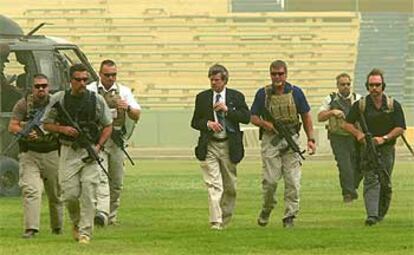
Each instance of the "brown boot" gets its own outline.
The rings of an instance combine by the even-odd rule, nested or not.
[[[75,241],[79,241],[79,227],[77,226],[73,226],[72,233],[73,237]]]

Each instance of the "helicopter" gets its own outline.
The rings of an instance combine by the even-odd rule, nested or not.
[[[87,68],[90,75],[88,82],[97,81],[99,78],[86,56],[77,45],[61,38],[35,34],[44,26],[48,23],[41,23],[25,34],[20,26],[10,18],[0,15],[0,109],[0,151],[2,152],[0,156],[0,196],[16,196],[20,194],[20,189],[18,184],[19,176],[19,166],[17,161],[18,151],[17,146],[3,154],[4,149],[11,143],[14,137],[8,131],[8,124],[12,115],[12,110],[15,103],[20,99],[24,97],[31,92],[32,82],[33,75],[40,73],[45,74],[49,79],[50,92],[54,92],[67,89],[69,86],[69,71],[70,66],[76,63],[83,63]]]

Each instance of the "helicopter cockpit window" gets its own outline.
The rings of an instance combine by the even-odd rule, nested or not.
[[[33,74],[31,66],[33,62],[31,61],[32,57],[29,52],[23,51],[18,51],[14,52],[10,52],[6,58],[2,62],[1,74],[2,78],[1,87],[1,111],[6,112],[10,112],[13,108],[14,104],[24,95],[30,81],[30,78]]]
[[[69,72],[69,68],[74,64],[78,63],[82,63],[82,61],[79,57],[76,51],[72,49],[58,49],[56,54],[59,62],[57,63],[61,70],[64,71],[63,73],[67,74],[67,78],[68,82],[70,81]],[[93,81],[91,75],[89,75],[89,79],[87,83],[89,83]]]

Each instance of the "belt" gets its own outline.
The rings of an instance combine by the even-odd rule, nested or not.
[[[52,146],[48,148],[42,148],[30,147],[30,145],[27,149],[29,150],[27,151],[31,151],[39,153],[47,153],[60,149],[58,148],[57,148],[53,146]]]
[[[212,139],[210,140],[217,142],[224,142],[228,140],[228,137],[222,138],[218,138],[213,136],[209,138]]]
[[[72,146],[73,142],[74,141],[63,140],[65,139],[59,139],[60,144],[63,145],[68,146]]]
[[[74,150],[76,150],[80,148],[82,148],[78,145],[79,144],[73,141],[70,141],[62,139],[60,139],[60,143],[62,146],[66,146],[70,147]]]

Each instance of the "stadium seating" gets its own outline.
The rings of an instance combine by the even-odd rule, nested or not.
[[[404,105],[407,109],[406,112],[410,112],[411,115],[414,110],[414,17],[413,17],[409,19],[409,32],[408,39],[409,37],[406,62],[405,67],[406,65],[405,73],[404,96]]]
[[[355,77],[356,90],[362,94],[366,94],[365,84],[366,76],[373,67],[382,69],[385,73],[385,80],[387,84],[386,94],[394,97],[400,101],[403,101],[404,88],[405,66],[408,37],[408,25],[407,25],[409,14],[397,13],[363,13],[361,20],[361,28]]]
[[[118,10],[125,7],[128,0],[121,0],[117,3],[109,0],[90,8],[76,5],[65,8],[59,5],[46,8],[26,9],[24,15],[14,17],[27,31],[41,22],[54,23],[43,28],[40,33],[66,38],[80,45],[96,68],[102,59],[113,58],[119,65],[119,79],[133,88],[143,107],[152,108],[179,107],[184,108],[194,106],[193,98],[196,93],[209,87],[207,76],[208,67],[216,63],[224,64],[230,71],[229,87],[237,88],[245,93],[248,103],[252,102],[256,90],[269,82],[268,66],[273,59],[284,59],[289,65],[289,81],[303,87],[312,104],[318,104],[334,87],[334,79],[337,74],[344,71],[353,73],[356,59],[359,30],[359,14],[346,12],[316,13],[228,13],[221,10],[215,12],[210,9],[203,12],[177,12],[176,8],[167,4],[157,6],[158,1],[146,8],[138,4],[136,15],[126,15]],[[225,1],[213,0],[213,5],[222,6]]]

